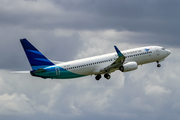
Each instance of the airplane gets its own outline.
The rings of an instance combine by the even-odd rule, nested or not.
[[[21,39],[20,40],[26,55],[32,68],[32,70],[28,72],[33,76],[36,77],[56,79],[69,79],[87,76],[90,75],[95,75],[95,78],[97,81],[101,79],[102,75],[108,80],[111,78],[110,74],[115,71],[119,70],[122,72],[126,72],[136,70],[138,67],[138,65],[141,65],[154,62],[157,62],[157,67],[161,67],[162,66],[158,63],[164,60],[167,56],[171,54],[171,51],[160,46],[149,46],[143,47],[127,50],[121,52],[115,45],[114,47],[116,52],[87,58],[71,61],[65,62],[61,62],[53,61],[44,56],[41,52],[37,49],[25,38]]]

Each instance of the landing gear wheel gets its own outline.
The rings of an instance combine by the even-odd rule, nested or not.
[[[161,65],[159,64],[157,64],[157,67],[161,67]]]
[[[159,61],[157,61],[157,67],[161,67],[161,64],[160,66]]]
[[[99,74],[94,78],[98,81],[99,81],[101,77],[101,75]]]
[[[109,74],[104,74],[104,77],[109,80],[111,77]]]

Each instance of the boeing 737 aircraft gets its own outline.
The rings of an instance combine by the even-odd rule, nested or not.
[[[48,59],[38,50],[27,40],[25,38],[20,40],[23,47],[32,69],[29,73],[33,76],[44,78],[59,79],[68,79],[73,78],[82,77],[90,75],[95,75],[95,80],[100,80],[100,79],[103,74],[106,79],[110,79],[111,78],[110,74],[115,71],[119,70],[122,72],[126,72],[130,71],[135,70],[139,67],[137,66],[140,65],[153,62],[157,62],[157,67],[158,67],[162,66],[158,63],[165,59],[171,53],[170,50],[164,48],[159,46],[150,46],[127,50],[121,52],[115,45],[114,47],[116,52],[108,54],[102,55],[97,56],[83,59],[66,62],[54,62]]]

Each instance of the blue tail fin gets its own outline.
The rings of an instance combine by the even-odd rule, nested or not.
[[[20,41],[23,47],[27,57],[31,66],[33,70],[38,70],[36,69],[42,68],[53,65],[55,65],[49,60],[39,51],[27,40],[24,38],[25,39],[20,39]]]

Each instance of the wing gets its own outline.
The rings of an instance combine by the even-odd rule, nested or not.
[[[100,71],[102,73],[109,73],[113,70],[118,68],[122,66],[125,60],[125,57],[119,50],[115,45],[114,47],[117,53],[118,57],[113,63]]]

